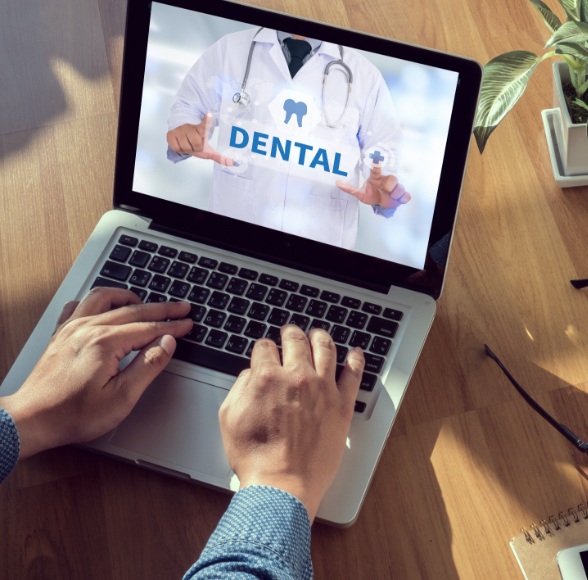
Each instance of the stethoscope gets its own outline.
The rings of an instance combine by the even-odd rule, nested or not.
[[[353,81],[353,74],[349,66],[343,60],[343,47],[339,44],[340,59],[328,63],[325,68],[323,76],[321,95],[323,114],[325,118],[326,125],[331,128],[337,128],[346,112],[349,102]],[[340,66],[344,71],[347,79],[348,89],[346,96],[345,104],[341,114],[335,123],[331,122],[328,117],[325,105],[325,89],[329,73],[334,66]],[[256,33],[250,45],[246,67],[243,79],[241,85],[240,91],[234,94],[232,99],[234,103],[243,108],[249,104],[250,100],[250,96],[246,89],[250,72],[252,58],[255,47],[255,39],[262,29],[261,27]]]

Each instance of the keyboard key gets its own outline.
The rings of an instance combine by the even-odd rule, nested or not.
[[[198,284],[203,284],[205,281],[209,273],[207,270],[194,266],[190,271],[187,279],[191,282]]]
[[[107,261],[102,268],[100,272],[101,276],[115,279],[119,281],[126,281],[131,273],[132,269],[129,266],[110,261]]]
[[[92,283],[92,288],[99,287],[111,287],[116,288],[127,289],[128,287],[126,284],[112,280],[100,277],[97,277],[93,284]]]
[[[206,312],[206,307],[195,304],[191,304],[191,308],[189,316],[195,322],[201,322]]]
[[[175,258],[177,256],[178,252],[179,251],[174,248],[166,246],[161,246],[158,251],[158,254],[167,257],[171,258]]]
[[[357,330],[353,332],[349,341],[349,345],[352,347],[361,347],[364,351],[368,347],[370,340],[371,336],[368,334]]]
[[[172,284],[169,290],[169,294],[177,298],[184,298],[188,293],[190,291],[191,285],[187,283],[180,280],[175,280]]]
[[[341,302],[342,306],[348,307],[355,310],[355,309],[359,309],[361,305],[361,301],[358,299],[346,296],[342,298]]]
[[[146,267],[151,257],[149,253],[137,250],[135,250],[132,255],[129,261],[130,264],[137,267],[142,268]]]
[[[266,299],[267,303],[274,306],[282,306],[286,300],[287,296],[287,292],[275,288],[271,288]]]
[[[192,264],[196,263],[197,257],[195,254],[189,252],[183,251],[181,251],[178,256],[178,259],[182,261],[187,263]]]
[[[364,302],[362,309],[363,311],[368,313],[371,314],[379,315],[382,311],[382,307],[379,305],[374,304],[369,302]]]
[[[170,264],[170,260],[166,258],[158,256],[154,256],[151,261],[148,267],[149,270],[162,274],[166,271]]]
[[[365,412],[365,410],[367,406],[365,402],[357,401],[355,403],[354,412],[361,413]]]
[[[206,283],[207,286],[218,290],[224,289],[229,279],[228,275],[218,272],[212,272],[209,277]]]
[[[343,323],[348,312],[347,308],[331,305],[326,315],[326,320],[337,323]]]
[[[243,295],[248,286],[248,282],[244,280],[237,278],[231,278],[226,288],[226,291],[232,294],[240,296]]]
[[[277,308],[273,308],[269,317],[268,322],[273,325],[280,327],[286,324],[290,315],[288,311]]]
[[[245,279],[250,280],[256,280],[258,276],[258,272],[255,271],[247,268],[241,268],[239,271],[238,276]]]
[[[270,310],[270,306],[264,304],[256,303],[254,302],[251,306],[248,313],[249,317],[260,321],[264,321],[268,314]]]
[[[224,329],[232,333],[239,334],[243,331],[247,322],[245,318],[232,314],[228,318],[226,323]]]
[[[251,283],[247,292],[246,297],[252,300],[260,302],[264,300],[266,295],[268,291],[268,287],[257,283]]]
[[[390,338],[394,338],[395,335],[398,328],[398,324],[397,322],[374,316],[372,316],[367,326],[366,330],[369,332]]]
[[[147,271],[141,270],[136,269],[133,273],[129,281],[130,283],[140,287],[145,287],[151,278],[151,274]]]
[[[241,314],[241,315],[245,314],[250,304],[248,300],[241,298],[233,297],[228,307],[229,312],[236,314]]]
[[[205,257],[201,257],[198,261],[199,265],[205,268],[211,269],[215,269],[218,265],[218,261],[210,258]]]
[[[205,344],[211,346],[218,348],[222,348],[227,340],[229,335],[221,330],[211,329],[208,334],[205,340]]]
[[[300,289],[300,294],[301,294],[308,297],[315,298],[319,296],[320,292],[321,291],[317,288],[306,285],[302,285]]]
[[[160,303],[165,302],[167,301],[167,297],[165,295],[154,292],[151,292],[145,301],[145,302],[150,303]]]
[[[122,234],[119,239],[119,243],[127,246],[134,247],[137,245],[138,241],[139,240],[135,237],[130,236]]]
[[[365,361],[365,370],[369,372],[378,373],[381,371],[385,359],[382,357],[368,353],[364,353]]]
[[[392,341],[389,339],[378,336],[375,336],[369,349],[372,352],[384,356],[388,354]]]
[[[220,328],[222,327],[227,316],[225,312],[222,312],[218,310],[210,309],[204,319],[204,324],[205,324],[214,328]]]
[[[357,311],[351,311],[348,316],[346,324],[353,328],[362,329],[365,325],[369,316],[365,313]]]
[[[396,310],[389,308],[385,308],[383,313],[382,315],[386,318],[397,321],[401,321],[403,317],[403,312],[398,310]]]
[[[286,279],[282,279],[279,284],[279,288],[292,292],[296,292],[298,289],[300,285],[296,282]]]
[[[230,295],[218,291],[214,291],[211,296],[208,302],[208,305],[214,308],[221,310],[225,309],[228,304],[230,300]]]
[[[229,351],[236,354],[242,354],[245,350],[247,346],[249,341],[245,338],[240,336],[231,335],[227,343],[226,348]]]
[[[336,293],[328,291],[322,291],[320,296],[321,300],[322,300],[333,303],[338,303],[340,300],[340,295]]]
[[[202,342],[207,334],[208,330],[206,327],[198,324],[194,324],[192,329],[183,337],[196,342]],[[188,344],[183,341],[178,341],[174,357],[176,357],[178,352],[179,343]]]
[[[218,270],[221,272],[232,275],[236,274],[238,270],[238,268],[236,265],[224,262],[221,262],[218,267]]]
[[[308,306],[306,310],[306,314],[310,315],[310,316],[319,318],[323,317],[326,311],[327,307],[327,303],[319,300],[311,299]]]
[[[301,314],[293,313],[289,321],[290,324],[293,324],[299,327],[305,332],[310,323],[310,318]]]
[[[202,304],[205,303],[210,293],[210,289],[194,286],[188,297],[189,302],[194,302]]]
[[[263,337],[267,329],[267,325],[263,323],[252,320],[248,324],[245,330],[244,334],[250,338],[257,339]]]
[[[337,363],[341,364],[345,362],[348,350],[347,347],[343,346],[339,344],[336,344],[337,362]]]
[[[373,390],[377,380],[377,375],[372,374],[364,372],[362,378],[360,385],[360,390],[371,391]]]
[[[171,266],[167,273],[170,277],[171,276],[175,278],[183,279],[186,275],[188,273],[189,267],[187,264],[178,261],[174,261]]]
[[[296,294],[291,294],[285,306],[289,310],[300,313],[303,312],[308,300],[307,298]]]
[[[312,323],[311,324],[311,328],[321,328],[326,331],[328,332],[330,328],[330,323],[326,322],[327,321],[317,319],[313,319]]]
[[[177,341],[177,346],[173,356],[175,358],[216,370],[234,376],[238,376],[242,370],[250,367],[250,360],[247,358],[192,342],[181,339]]]
[[[277,282],[279,281],[277,277],[266,274],[261,274],[259,278],[259,282],[268,286],[275,286],[279,283]]]
[[[113,260],[120,262],[126,262],[130,255],[132,251],[132,249],[128,247],[120,245],[116,245],[113,249],[109,257]]]
[[[155,274],[153,278],[149,284],[149,289],[162,293],[166,291],[169,286],[171,279],[161,275]]]
[[[139,248],[148,252],[156,252],[158,248],[158,245],[152,242],[146,241],[147,240],[142,240],[139,244]]]
[[[334,341],[338,343],[345,344],[347,341],[351,332],[349,328],[338,325],[334,325],[330,333]]]

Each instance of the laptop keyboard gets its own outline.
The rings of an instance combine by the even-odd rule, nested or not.
[[[343,369],[348,350],[357,345],[364,350],[366,363],[360,389],[372,392],[403,317],[402,311],[285,278],[280,278],[257,269],[244,268],[230,262],[196,254],[128,235],[121,235],[92,285],[131,289],[145,302],[161,302],[171,300],[188,301],[191,305],[190,315],[194,323],[193,329],[184,338],[177,341],[175,358],[236,376],[250,365],[250,357],[255,341],[262,337],[270,337],[280,348],[280,327],[287,323],[294,324],[306,331],[313,327],[320,327],[329,332],[335,342],[337,351],[337,377]],[[365,413],[367,403],[357,400],[355,413]]]

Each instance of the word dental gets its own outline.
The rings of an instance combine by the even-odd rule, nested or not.
[[[342,176],[347,176],[348,173],[340,169],[341,159],[341,153],[335,153],[332,168],[330,167],[327,151],[323,148],[318,148],[313,157],[311,153],[307,158],[307,153],[312,152],[314,148],[313,146],[289,140],[282,141],[279,137],[273,136],[270,144],[269,156],[273,158],[280,156],[282,160],[289,161],[293,147],[298,149],[298,164],[304,166],[307,160],[313,158],[308,164],[308,168],[322,167],[325,172],[336,174]],[[232,126],[231,130],[230,147],[238,149],[246,148],[249,143],[250,139],[249,133],[241,127]],[[251,152],[259,155],[268,156],[267,148],[270,135],[255,131],[251,140]]]

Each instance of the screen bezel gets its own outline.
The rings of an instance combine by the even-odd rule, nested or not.
[[[121,89],[114,188],[114,207],[137,213],[152,220],[151,227],[198,241],[380,292],[387,294],[392,284],[428,294],[435,299],[440,297],[445,269],[427,259],[424,275],[417,269],[354,252],[150,196],[133,190],[133,177],[138,135],[152,0],[129,0],[128,6]],[[295,17],[226,0],[215,0],[215,2],[199,3],[197,11],[210,15],[233,19],[253,25],[285,30],[330,42],[457,72],[459,76],[429,240],[428,249],[453,232],[481,79],[481,66],[473,60]],[[195,11],[194,3],[186,0],[158,0],[159,3]],[[431,267],[436,271],[429,276]]]

